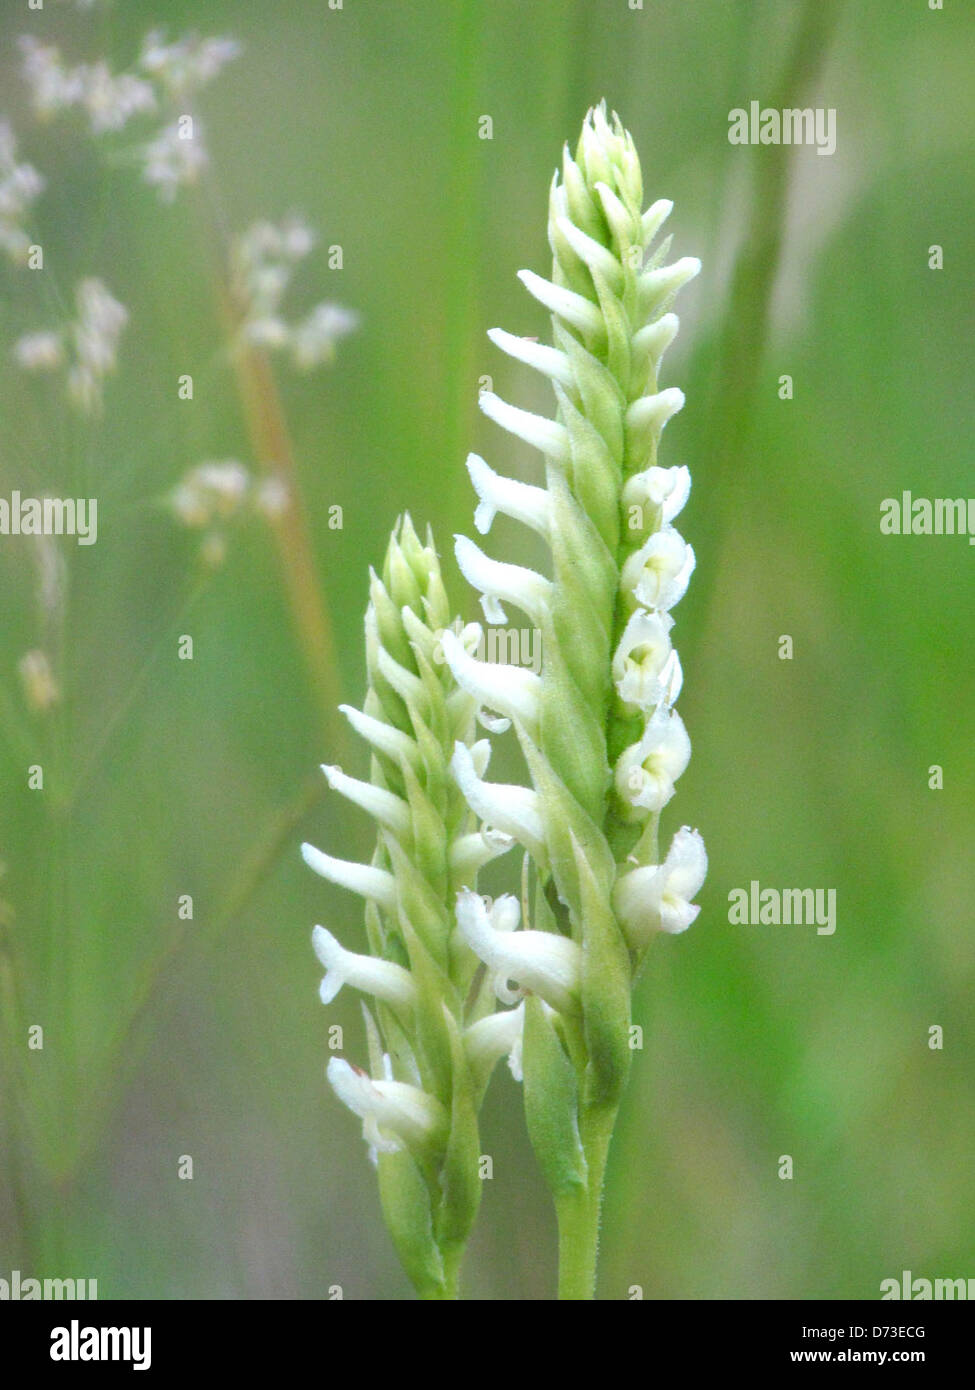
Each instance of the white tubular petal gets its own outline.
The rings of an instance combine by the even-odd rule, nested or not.
[[[515,838],[543,865],[547,862],[543,823],[540,812],[538,794],[533,790],[512,784],[487,783],[478,777],[470,751],[464,744],[457,742],[451,764],[451,770],[469,806],[485,825]]]
[[[674,935],[687,929],[701,909],[690,901],[702,887],[707,871],[707,854],[701,837],[697,831],[683,826],[674,837],[663,865],[639,867],[621,875],[613,891],[613,905],[631,947],[638,949],[646,945],[654,933],[660,930]]]
[[[666,526],[651,535],[638,552],[630,556],[624,565],[621,580],[622,587],[632,593],[636,602],[650,609],[667,611],[675,605],[686,591],[695,563],[694,551],[672,526]]]
[[[304,843],[301,847],[302,856],[308,867],[329,881],[376,902],[388,912],[396,906],[395,880],[392,874],[376,867],[330,857],[310,844]]]
[[[558,349],[538,342],[533,339],[517,336],[498,328],[488,329],[487,336],[499,349],[511,357],[537,370],[550,379],[555,380],[568,389],[574,383],[568,356]]]
[[[643,609],[637,609],[630,617],[613,658],[612,671],[619,696],[631,712],[651,710],[660,702],[663,693],[662,674],[674,654],[669,634],[673,621],[668,614],[651,613]]]
[[[529,991],[538,995],[558,1011],[575,1014],[580,1011],[581,947],[569,938],[551,932],[498,930],[492,919],[499,904],[508,912],[510,895],[498,899],[489,915],[483,899],[476,893],[465,890],[458,895],[457,920],[461,933],[477,956],[485,963],[492,974],[496,995],[505,1002],[513,1002],[515,997],[507,985],[510,980],[518,985],[520,994]]]
[[[390,792],[364,781],[347,776],[336,766],[322,765],[322,769],[331,788],[359,806],[382,825],[401,837],[409,833],[411,820],[408,806],[401,798]]]
[[[383,721],[374,718],[348,705],[339,705],[339,709],[346,717],[354,729],[375,749],[385,754],[398,763],[403,758],[412,763],[416,757],[416,746],[406,734]]]
[[[624,487],[622,498],[624,506],[649,504],[660,510],[662,523],[669,523],[683,508],[689,496],[691,481],[689,470],[683,465],[664,468],[655,465],[630,477]]]
[[[396,1152],[405,1144],[412,1148],[434,1148],[445,1140],[448,1123],[446,1113],[436,1098],[414,1086],[386,1079],[375,1080],[340,1058],[334,1057],[328,1062],[327,1077],[339,1100],[364,1121],[364,1135],[380,1152]]]
[[[651,306],[673,295],[685,284],[697,276],[701,268],[700,259],[692,257],[685,257],[672,264],[644,272],[639,281],[640,289],[645,301]]]
[[[550,602],[551,582],[529,568],[495,560],[487,556],[472,540],[458,534],[455,538],[455,553],[459,568],[472,587],[484,595],[514,604],[530,617],[536,626],[540,625]],[[505,621],[502,611],[501,622]]]
[[[568,435],[564,427],[556,422],[513,406],[503,401],[494,392],[482,391],[477,399],[482,411],[503,428],[563,466],[570,458]]]
[[[531,295],[546,308],[583,333],[592,336],[599,336],[604,330],[603,318],[598,308],[587,298],[569,289],[558,286],[527,269],[518,272],[518,277]]]
[[[507,1054],[510,1069],[515,1080],[520,1082],[523,1078],[521,1065],[524,1017],[524,1003],[520,1002],[516,1008],[498,1012],[488,1015],[466,1029],[462,1036],[468,1060],[475,1073],[488,1076],[498,1059]]]
[[[685,395],[678,387],[671,387],[651,395],[639,398],[627,409],[626,422],[628,429],[637,431],[651,429],[656,433],[660,432],[672,416],[682,408],[685,402]]]
[[[471,883],[479,870],[487,863],[505,853],[515,844],[514,838],[500,831],[489,827],[459,837],[452,842],[449,855],[449,864],[451,875],[457,883]]]
[[[320,997],[324,1004],[330,1004],[345,984],[394,1005],[410,1006],[415,1002],[416,990],[414,982],[408,971],[395,963],[348,951],[323,926],[315,926],[312,936],[313,947],[326,972],[320,988]]]
[[[642,738],[623,752],[617,761],[614,777],[617,794],[626,811],[632,816],[639,817],[640,813],[659,812],[673,796],[676,782],[688,765],[691,752],[690,740],[682,720],[676,712],[660,707],[648,722]]]
[[[558,217],[555,224],[571,247],[588,268],[602,276],[614,292],[621,290],[623,283],[623,274],[621,265],[616,256],[609,250],[576,226],[567,217]]]
[[[683,674],[680,659],[676,650],[672,649],[659,676],[660,691],[659,700],[668,709],[672,707],[679,695],[683,685]]]
[[[495,516],[499,512],[523,523],[547,539],[549,534],[550,503],[547,490],[498,475],[481,457],[473,453],[468,456],[467,465],[472,482],[480,500],[475,513],[475,525],[480,534],[487,534]]]
[[[486,739],[480,739],[470,746],[471,761],[478,776],[483,778],[490,763],[492,748],[490,740]]]
[[[665,199],[659,199],[652,204],[642,215],[641,221],[644,244],[649,244],[669,216],[673,208],[673,201]]]
[[[505,716],[520,721],[530,732],[536,728],[541,685],[540,677],[530,670],[499,663],[484,662],[471,657],[453,633],[446,631],[442,639],[443,654],[459,685],[480,703]]]
[[[679,328],[679,320],[676,314],[668,312],[638,331],[633,340],[634,356],[646,351],[651,361],[658,366],[664,354],[674,339]]]
[[[700,890],[705,880],[708,866],[707,855],[703,840],[698,831],[684,825],[674,836],[665,861],[670,891],[688,899],[694,897]]]

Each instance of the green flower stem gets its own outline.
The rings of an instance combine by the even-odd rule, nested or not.
[[[595,1298],[596,1275],[603,1191],[607,1158],[619,1107],[613,1106],[582,1107],[579,1118],[582,1142],[587,1164],[588,1182],[555,1200],[558,1227],[558,1296],[560,1300],[590,1301]]]

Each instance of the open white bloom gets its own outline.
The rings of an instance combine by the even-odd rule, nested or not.
[[[327,1077],[338,1099],[363,1120],[363,1136],[369,1145],[371,1154],[399,1152],[404,1146],[414,1152],[434,1151],[445,1141],[449,1126],[448,1116],[441,1103],[418,1087],[386,1078],[376,1080],[337,1056],[329,1060]]]
[[[325,879],[377,903],[388,911],[394,911],[396,903],[396,882],[393,874],[377,867],[335,858],[326,854],[305,841],[301,846],[301,854],[308,867]]]
[[[671,644],[670,636],[673,620],[668,613],[650,612],[641,608],[633,613],[627,623],[613,659],[613,674],[620,699],[629,712],[650,711],[661,703],[672,705],[680,691],[682,677],[679,659]]]
[[[506,718],[517,720],[531,732],[537,725],[541,680],[532,670],[501,663],[491,663],[478,660],[470,655],[461,639],[448,630],[444,632],[441,644],[444,657],[458,684],[478,701],[479,705],[498,712]]]
[[[471,453],[467,459],[467,467],[479,501],[474,517],[476,529],[482,534],[487,534],[496,515],[500,512],[524,523],[544,537],[548,536],[551,506],[547,491],[542,488],[511,479],[497,473],[478,455]]]
[[[489,1075],[496,1061],[506,1054],[509,1068],[514,1079],[519,1082],[523,1080],[522,1065],[522,1054],[524,1015],[524,1001],[513,1009],[498,1011],[487,1015],[465,1029],[463,1036],[464,1047],[469,1062],[477,1075]]]
[[[666,525],[682,510],[689,496],[691,482],[689,470],[683,465],[665,468],[655,465],[630,477],[624,486],[622,497],[624,507],[639,506],[659,511],[661,521]]]
[[[319,925],[314,928],[312,936],[313,948],[326,972],[320,988],[320,998],[325,1005],[331,1003],[345,984],[393,1005],[410,1008],[416,1000],[416,986],[409,972],[395,963],[346,950],[328,930]]]
[[[511,405],[489,391],[482,391],[477,399],[482,412],[502,427],[559,464],[566,465],[570,463],[569,437],[566,428],[557,422]]]
[[[636,399],[628,408],[626,414],[626,424],[631,437],[658,438],[663,428],[671,417],[682,409],[685,402],[684,394],[679,388],[671,387],[663,390],[651,392]]]
[[[650,609],[668,611],[684,596],[695,565],[695,556],[692,548],[671,525],[667,525],[651,534],[641,548],[627,560],[622,573],[622,587],[632,593],[636,602]]]
[[[703,885],[707,871],[707,855],[700,833],[685,826],[675,834],[663,864],[638,867],[621,876],[614,887],[613,905],[626,933],[631,949],[644,948],[655,932],[680,933],[693,923],[701,908],[691,901]]]
[[[691,752],[690,740],[680,715],[662,705],[652,715],[640,740],[624,751],[617,761],[615,772],[615,786],[625,814],[637,819],[645,812],[659,812],[674,794],[676,781],[687,768]]]
[[[545,859],[545,845],[538,793],[532,789],[512,784],[489,783],[480,778],[471,749],[458,741],[450,766],[454,777],[467,803],[490,831],[497,832],[518,841],[541,859]]]
[[[501,602],[509,602],[520,608],[536,625],[541,622],[550,602],[551,582],[528,567],[498,561],[486,555],[475,542],[459,534],[455,539],[455,553],[459,568],[471,585],[480,592],[483,611],[488,623],[504,624],[507,618]]]
[[[457,897],[457,921],[460,932],[473,951],[488,966],[496,996],[504,1003],[514,1003],[527,992],[536,994],[558,1011],[575,1015],[580,1011],[581,947],[569,938],[552,932],[515,929],[520,919],[520,905],[514,896],[504,895],[496,899],[489,912],[481,895],[465,889]]]

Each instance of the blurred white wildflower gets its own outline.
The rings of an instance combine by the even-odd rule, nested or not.
[[[27,705],[34,712],[43,713],[52,707],[60,698],[60,689],[54,677],[47,654],[42,649],[34,649],[26,652],[18,664],[18,670],[21,680]]]
[[[185,98],[199,90],[220,73],[224,66],[241,55],[242,46],[230,37],[202,37],[194,31],[171,43],[167,43],[164,30],[153,30],[144,39],[139,61],[141,69],[155,78],[169,97]]]
[[[167,499],[171,511],[180,523],[190,529],[205,532],[200,544],[199,555],[204,564],[215,569],[226,559],[229,527],[248,514],[259,513],[269,520],[279,515],[287,504],[288,495],[283,481],[275,476],[256,479],[238,460],[206,460],[185,473]]]
[[[73,370],[91,380],[92,388],[100,404],[100,383],[105,376],[115,371],[117,364],[117,349],[122,330],[128,319],[128,312],[111,294],[102,281],[96,278],[86,278],[79,283],[76,292],[77,317],[70,329],[76,358]],[[81,392],[81,397],[88,397],[86,389]],[[69,372],[69,390],[71,385],[71,376]]]
[[[355,313],[331,302],[322,302],[313,309],[306,318],[291,330],[291,349],[293,361],[303,371],[334,360],[336,344],[344,337],[351,333],[357,325],[358,317]]]
[[[23,335],[14,345],[13,356],[18,365],[27,370],[53,370],[63,363],[70,347],[67,383],[69,397],[85,414],[96,414],[101,408],[103,379],[116,370],[118,343],[128,317],[127,311],[111,294],[102,281],[96,278],[86,278],[78,283],[75,294],[76,316],[74,321],[60,329],[42,330]]]
[[[136,71],[113,74],[105,60],[66,66],[57,47],[28,35],[21,38],[22,68],[36,115],[47,118],[74,106],[86,111],[93,136],[123,129],[133,116],[169,108],[171,119],[137,150],[145,181],[156,188],[162,200],[172,203],[180,187],[193,183],[208,162],[196,119],[174,103],[184,105],[242,51],[237,41],[226,37],[204,38],[194,32],[168,44],[162,30],[153,30],[143,41]]]
[[[21,336],[14,345],[14,356],[19,366],[27,370],[53,370],[64,362],[64,337],[62,331],[52,330],[41,330]]]
[[[22,262],[32,241],[21,224],[25,215],[44,187],[44,180],[31,164],[17,162],[16,138],[8,121],[0,118],[0,249],[12,260]]]
[[[113,74],[105,61],[68,67],[63,62],[58,48],[28,35],[19,39],[23,59],[22,71],[29,88],[35,113],[46,118],[77,105],[86,111],[93,134],[122,129],[133,115],[154,111],[157,107],[156,95],[150,83],[134,74]]]
[[[299,323],[289,324],[282,313],[282,301],[292,279],[295,267],[315,246],[316,236],[302,219],[294,216],[278,224],[264,220],[256,222],[237,238],[232,250],[231,263],[233,292],[242,313],[241,336],[247,343],[270,350],[289,350],[296,366],[305,370],[334,360],[336,343],[355,329],[359,316],[339,305],[328,301],[316,305]]]
[[[282,515],[289,506],[290,494],[285,480],[276,474],[260,480],[255,490],[254,501],[256,509],[269,520],[274,520]]]
[[[251,486],[251,478],[246,468],[236,460],[205,461],[188,471],[180,481],[171,495],[171,506],[178,519],[187,527],[202,528],[210,525],[217,520],[226,520],[238,513],[248,498]]]
[[[96,134],[121,129],[133,115],[154,111],[157,105],[155,93],[149,83],[131,74],[113,75],[103,60],[86,69],[84,84],[85,88],[82,103],[89,116],[92,132]]]
[[[185,132],[179,120],[165,127],[150,141],[141,148],[144,181],[156,188],[161,199],[166,202],[173,202],[180,187],[194,184],[208,162],[208,156],[199,136],[198,122],[187,128],[191,133]]]
[[[32,35],[20,37],[19,46],[23,55],[22,74],[28,86],[34,111],[39,117],[46,118],[80,103],[83,99],[86,69],[82,66],[67,68],[62,62],[59,49],[53,45],[43,43]]]
[[[276,319],[282,299],[292,277],[294,266],[309,254],[315,244],[315,235],[302,219],[294,215],[278,224],[265,220],[256,221],[235,239],[231,255],[231,261],[234,291],[243,306],[251,323]]]

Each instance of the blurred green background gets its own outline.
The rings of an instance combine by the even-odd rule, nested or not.
[[[320,761],[367,766],[307,673],[268,529],[255,519],[233,530],[222,567],[201,569],[198,537],[157,503],[202,458],[254,459],[215,312],[210,239],[186,195],[164,208],[123,159],[106,158],[71,114],[44,128],[32,117],[18,71],[17,35],[29,31],[59,43],[66,57],[128,67],[153,24],[238,36],[246,51],[200,98],[212,160],[209,185],[231,229],[300,209],[322,236],[291,291],[298,311],[331,297],[362,315],[332,367],[304,376],[277,370],[334,642],[336,699],[361,699],[367,563],[378,563],[398,510],[434,525],[458,606],[479,616],[451,558],[451,533],[472,528],[466,450],[529,478],[536,463],[476,411],[479,376],[516,403],[548,411],[548,391],[488,344],[487,327],[545,336],[547,320],[514,279],[523,265],[546,273],[545,206],[550,173],[589,105],[604,95],[636,136],[648,198],[673,197],[674,253],[700,255],[705,270],[679,301],[682,329],[662,375],[688,397],[664,438],[661,462],[688,464],[695,487],[681,527],[698,554],[697,577],[675,616],[694,757],[664,821],[701,827],[712,863],[693,930],[655,946],[634,1005],[644,1031],[610,1164],[600,1285],[602,1297],[709,1298],[876,1297],[886,1276],[975,1276],[973,1217],[973,680],[975,557],[963,538],[880,536],[879,502],[906,489],[930,498],[975,494],[969,447],[975,27],[960,4],[768,3],[472,0],[293,0],[129,5],[3,7],[0,101],[27,157],[49,179],[31,228],[46,249],[44,274],[2,269],[0,492],[98,496],[98,545],[61,544],[64,587],[53,633],[38,618],[36,549],[23,538],[0,537],[0,1008],[16,976],[27,1020],[46,1029],[41,1053],[8,1036],[0,1082],[0,1272],[97,1278],[101,1297],[312,1298],[411,1297],[386,1235],[358,1126],[324,1084],[328,1024],[343,1023],[350,1057],[366,1056],[357,999],[321,1008],[309,930],[321,920],[352,947],[364,941],[359,902],[314,878],[298,859],[300,839],[367,859],[372,829],[314,780]],[[550,1297],[555,1285],[554,1220],[524,1134],[518,1088],[500,1068],[485,1107],[482,1145],[495,1159],[466,1268],[466,1293],[493,1299]],[[131,314],[101,423],[80,422],[53,385],[9,365],[14,338],[49,321],[85,274],[101,275]],[[728,111],[750,102],[836,107],[838,152],[730,146]],[[750,883],[837,889],[838,930],[728,925],[728,891]],[[46,715],[26,708],[16,668],[24,653],[47,642],[64,699]],[[179,373],[195,374],[194,402],[176,400]],[[45,791],[26,789],[30,763],[45,766]],[[181,633],[194,637],[194,661],[175,659]],[[194,896],[193,922],[176,918],[182,893]],[[793,636],[794,660],[778,660],[779,635]],[[928,789],[930,765],[944,766],[944,790]],[[781,374],[794,377],[794,400],[778,399]],[[933,243],[944,246],[944,270],[927,268]],[[194,1157],[193,1181],[176,1176],[182,1154]],[[794,1180],[778,1178],[781,1154],[794,1157]],[[929,1026],[944,1028],[944,1050],[928,1048]]]

